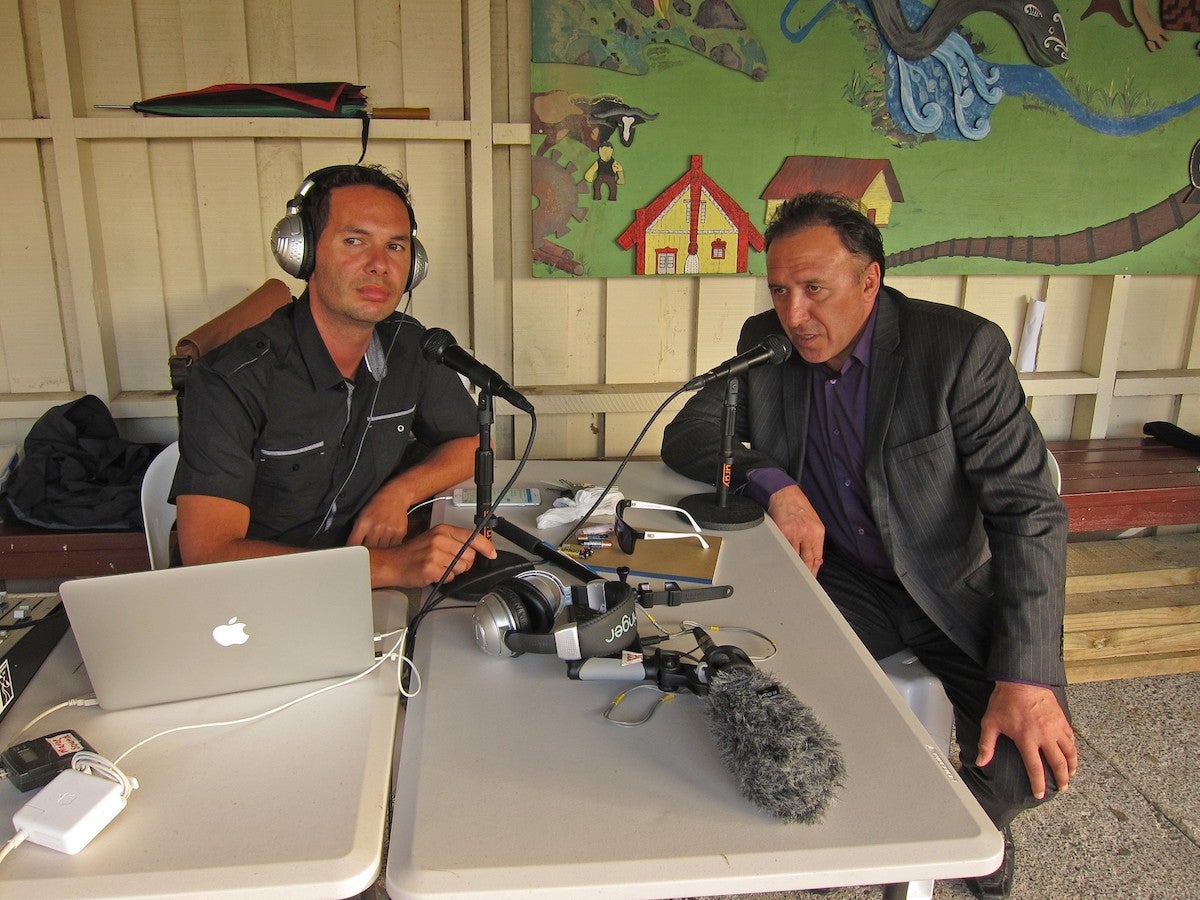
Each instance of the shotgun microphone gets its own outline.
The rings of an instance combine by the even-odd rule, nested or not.
[[[707,715],[710,733],[742,794],[757,806],[787,822],[810,823],[819,821],[844,779],[844,764],[839,744],[794,693],[771,675],[755,667],[745,652],[734,646],[716,646],[702,628],[692,629],[703,652],[709,684]]]
[[[450,332],[441,328],[427,329],[421,344],[423,356],[428,361],[444,365],[469,380],[483,390],[508,402],[519,409],[532,415],[534,411],[532,404],[521,394],[508,384],[500,374],[475,358],[458,344]]]
[[[728,360],[706,373],[693,378],[684,385],[683,390],[697,390],[714,381],[738,375],[761,364],[780,364],[789,358],[792,352],[792,345],[787,338],[779,334],[768,334],[760,344]]]

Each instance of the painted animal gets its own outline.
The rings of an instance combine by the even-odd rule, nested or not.
[[[545,136],[544,146],[549,147],[567,138],[574,138],[595,153],[601,144],[612,139],[614,134],[625,147],[632,146],[636,127],[659,116],[628,104],[620,98],[612,95],[601,95],[591,98],[565,91],[552,91],[531,94],[531,132]]]
[[[909,60],[919,60],[929,56],[968,15],[985,10],[1001,16],[1013,26],[1031,60],[1039,66],[1047,67],[1064,63],[1068,57],[1067,40],[1061,14],[1053,0],[939,0],[918,30],[911,30],[901,9],[900,0],[867,0],[880,30],[887,42],[898,55]]]

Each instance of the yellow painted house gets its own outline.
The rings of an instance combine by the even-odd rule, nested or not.
[[[764,239],[745,211],[703,171],[702,156],[693,154],[688,172],[665,190],[649,205],[636,211],[634,221],[616,240],[624,250],[635,250],[635,271],[637,275],[689,274],[734,274],[748,271],[748,249],[764,250]]]
[[[761,195],[766,202],[765,221],[769,222],[780,204],[785,200],[802,193],[816,190],[845,195],[857,201],[862,212],[878,227],[884,227],[889,223],[894,203],[903,202],[903,195],[890,161],[886,159],[863,159],[835,157],[794,155],[787,157]]]

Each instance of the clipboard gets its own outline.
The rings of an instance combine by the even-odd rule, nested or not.
[[[649,578],[708,584],[713,583],[723,541],[722,537],[705,534],[709,546],[706,551],[697,541],[685,539],[653,540],[637,540],[633,554],[627,554],[615,547],[595,550],[583,563],[598,572],[615,574],[619,567],[629,566],[631,577]]]

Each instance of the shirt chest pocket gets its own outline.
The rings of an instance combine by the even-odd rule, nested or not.
[[[318,506],[331,480],[334,454],[329,452],[324,440],[298,446],[284,444],[273,446],[261,446],[258,451],[258,476],[255,483],[253,508],[267,519],[291,522],[309,517]]]
[[[393,412],[376,412],[368,418],[368,433],[366,442],[370,449],[377,478],[386,478],[396,471],[405,452],[414,439],[413,430],[416,409],[415,405]]]

